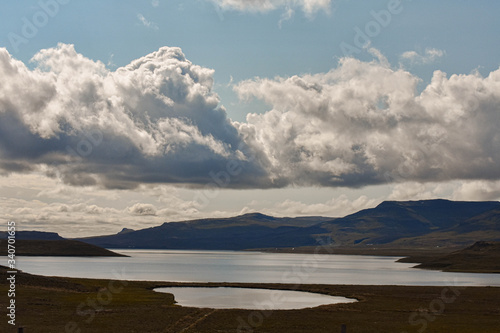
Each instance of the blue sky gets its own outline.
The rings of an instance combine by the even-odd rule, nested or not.
[[[63,119],[85,123],[86,115],[73,112],[71,117],[47,106],[46,114],[57,113],[54,122],[41,126],[20,110],[28,134],[39,137],[45,157],[13,158],[7,146],[0,150],[0,158],[10,166],[30,161],[38,166],[29,172],[6,166],[0,178],[4,217],[21,220],[27,228],[52,231],[71,230],[68,234],[95,234],[96,224],[113,233],[123,227],[135,228],[186,218],[225,216],[256,210],[278,215],[342,215],[391,199],[409,200],[436,197],[473,200],[500,200],[499,177],[488,165],[495,165],[499,154],[493,130],[479,131],[485,124],[498,125],[498,103],[493,92],[468,111],[469,100],[454,100],[440,110],[437,101],[448,101],[447,96],[431,96],[431,79],[437,70],[447,74],[443,89],[451,92],[463,89],[465,96],[472,86],[495,90],[496,79],[485,79],[500,66],[498,14],[500,3],[493,1],[433,1],[277,0],[255,1],[224,0],[152,1],[40,0],[4,3],[0,15],[0,46],[7,49],[9,61],[21,60],[34,76],[43,59],[55,59],[65,52],[75,59],[102,62],[109,74],[164,47],[179,47],[195,73],[213,78],[213,87],[207,80],[199,83],[210,91],[201,94],[207,113],[198,113],[199,104],[182,104],[190,121],[181,124],[173,121],[178,115],[164,115],[155,119],[162,125],[191,133],[192,147],[181,141],[163,143],[164,152],[171,148],[177,155],[161,156],[146,152],[147,165],[132,165],[140,171],[151,172],[140,180],[124,171],[118,179],[95,169],[109,164],[100,157],[100,150],[79,165],[49,164],[45,162],[65,137],[55,124]],[[345,109],[352,115],[364,111],[338,100],[330,101],[327,92],[345,91],[336,82],[354,83],[367,78],[365,99],[371,101],[370,93],[378,94],[374,106],[383,108],[385,98],[394,101],[399,82],[405,94],[410,94],[414,82],[416,91],[413,101],[425,109],[425,130],[404,122],[401,111],[390,107],[399,135],[395,140],[406,140],[399,148],[389,147],[388,138],[377,136],[388,129],[378,128],[371,115],[361,113],[347,122],[354,135],[345,136],[340,125]],[[223,187],[207,205],[200,205],[194,198],[207,181],[209,171],[218,171],[225,161],[242,155],[233,145],[242,142],[260,158],[244,165],[246,175]],[[302,100],[292,92],[298,79],[312,87],[322,87],[321,105],[329,104],[331,118],[315,115],[317,106],[300,104],[318,96],[305,94]],[[339,63],[344,56],[342,44],[360,48],[353,55],[355,62]],[[457,162],[468,163],[469,158],[485,162],[474,169],[460,171]],[[356,44],[359,30],[372,35],[363,49]],[[385,161],[394,161],[396,167],[411,170],[400,179]],[[155,66],[175,56],[166,52],[155,56]],[[193,156],[209,156],[198,166],[183,164],[193,160]],[[287,121],[298,131],[290,147]],[[55,49],[33,63],[29,60],[43,49]],[[406,114],[409,119],[424,118],[417,108]],[[386,82],[379,92],[372,92],[369,87],[378,85],[378,77]],[[317,134],[312,126],[317,120],[326,128]],[[453,74],[464,74],[459,83],[447,81]],[[465,126],[467,117],[476,117],[469,133]],[[146,130],[155,141],[158,129],[154,126]],[[63,71],[51,63],[50,72],[57,76]],[[449,110],[459,110],[458,103],[463,103],[464,113],[459,116]],[[68,229],[67,218],[75,215],[74,227]],[[466,147],[467,134],[478,147]],[[360,127],[363,122],[372,124],[369,133]],[[59,43],[74,46],[74,51],[60,47]],[[23,92],[27,96],[35,94],[28,86]],[[182,59],[179,69],[190,65]],[[247,114],[261,115],[247,120]],[[387,21],[378,23],[377,14]],[[86,170],[74,177],[75,170]]]
[[[111,67],[124,65],[163,46],[179,46],[193,63],[215,69],[215,77],[222,104],[227,105],[228,114],[234,119],[243,120],[247,112],[263,112],[241,104],[227,85],[232,77],[235,82],[256,77],[292,76],[297,74],[326,72],[337,65],[338,59],[344,56],[341,49],[342,41],[354,46],[355,27],[363,29],[374,19],[370,12],[386,10],[390,1],[332,1],[328,13],[321,10],[308,17],[297,7],[292,18],[279,24],[286,9],[281,7],[269,12],[244,12],[223,8],[209,1],[200,0],[178,1],[160,1],[156,8],[150,1],[72,1],[60,6],[57,14],[42,27],[34,38],[16,48],[9,42],[8,31],[22,35],[23,17],[33,22],[33,16],[42,9],[38,1],[14,2],[4,6],[2,12],[0,44],[8,49],[12,55],[26,63],[41,49],[53,47],[60,42],[74,44],[77,51],[94,60],[100,60]],[[498,42],[498,15],[500,4],[494,1],[403,1],[400,6],[402,13],[391,16],[390,24],[371,40],[371,45],[381,51],[395,67],[399,63],[401,54],[407,51],[424,52],[428,47],[446,51],[446,56],[435,63],[411,66],[409,70],[428,82],[434,70],[439,69],[451,74],[467,74],[476,69],[485,74],[498,68],[500,56]],[[372,58],[366,51],[354,55],[364,61]],[[152,26],[146,27],[137,16],[142,15]]]

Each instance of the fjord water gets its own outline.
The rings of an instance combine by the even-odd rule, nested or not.
[[[369,256],[272,253],[233,251],[164,250],[114,250],[131,257],[18,257],[18,268],[28,273],[51,276],[159,281],[184,282],[228,282],[261,283],[314,284],[404,285],[415,285],[438,286],[449,285],[472,286],[500,286],[500,274],[448,273],[410,268],[415,264],[394,262],[399,258],[393,257]]]
[[[221,287],[213,288],[185,287],[174,287],[172,288],[158,288],[154,291],[173,294],[178,305],[193,307],[204,307],[218,309],[226,309],[230,308],[245,309],[263,309],[274,310],[278,309],[283,310],[300,309],[328,304],[349,303],[355,302],[358,300],[343,297],[339,297],[307,292],[302,292],[286,290],[277,290],[246,288],[233,288]]]

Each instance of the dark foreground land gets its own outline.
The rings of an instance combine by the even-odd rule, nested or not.
[[[401,332],[435,332],[476,333],[499,332],[498,319],[500,315],[500,288],[488,287],[457,288],[452,286],[444,287],[366,286],[330,285],[238,284],[234,283],[200,284],[124,281],[43,277],[18,272],[16,279],[16,328],[7,324],[8,317],[4,315],[0,327],[0,332],[17,332],[17,327],[25,327],[24,333],[39,332],[142,332],[274,332],[278,333],[309,332],[340,332],[341,323],[347,324],[347,332],[366,333]],[[172,295],[152,291],[156,286],[237,286],[300,290],[356,298],[360,302],[349,304],[330,305],[300,310],[257,311],[253,310],[220,310],[188,308],[175,305]],[[0,273],[0,307],[5,310],[9,299],[6,268],[1,268]],[[126,274],[118,273],[118,278],[126,278]]]

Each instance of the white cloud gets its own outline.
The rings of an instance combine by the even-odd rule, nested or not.
[[[203,185],[211,181],[210,171],[225,170],[228,160],[235,160],[248,170],[247,176],[235,179],[227,186],[237,186],[240,182],[260,181],[255,173],[265,174],[241,152],[246,146],[226,115],[224,108],[219,106],[219,98],[213,91],[213,70],[194,65],[186,59],[180,49],[165,47],[114,71],[107,70],[103,63],[93,61],[76,52],[72,45],[59,44],[57,48],[40,51],[33,59],[36,69],[30,70],[22,63],[12,58],[5,49],[0,49],[0,74],[5,81],[0,90],[0,169],[2,173],[43,171],[61,179],[67,184],[85,186],[101,185],[110,188],[131,188],[143,183],[189,183]]]
[[[159,7],[160,3],[160,1],[158,0],[152,0],[151,3],[152,6],[155,7]]]
[[[294,9],[288,6],[287,7],[283,13],[278,24],[278,25],[281,30],[283,22],[290,20],[291,20],[295,13]]]
[[[323,203],[308,204],[298,201],[290,200],[288,199],[273,205],[272,207],[260,209],[261,212],[274,216],[290,217],[301,216],[318,216],[341,217],[351,214],[363,209],[373,208],[381,202],[381,199],[369,198],[363,194],[356,199],[352,200],[344,195],[340,195],[339,197],[331,199]],[[255,209],[247,208],[241,213],[245,213],[255,211]]]
[[[127,208],[128,212],[133,215],[140,216],[146,216],[148,215],[155,216],[157,212],[157,210],[155,206],[151,204],[146,204],[136,203],[136,204],[132,206]]]
[[[137,16],[138,20],[140,21],[142,25],[146,27],[154,30],[158,30],[159,28],[157,24],[153,22],[146,19],[143,15],[139,13]],[[152,3],[154,7],[158,7],[154,5],[156,3]]]
[[[424,200],[444,198],[448,198],[451,196],[457,185],[453,182],[441,183],[426,183],[410,182],[407,182],[394,185],[392,189],[392,193],[388,196],[387,200],[405,201],[410,200]]]
[[[420,94],[415,93],[419,78],[401,69],[395,70],[378,61],[364,62],[351,58],[344,58],[337,68],[325,73],[270,79],[254,79],[241,82],[234,88],[242,99],[257,98],[272,106],[271,110],[262,114],[248,114],[246,123],[238,123],[240,132],[248,143],[262,151],[269,161],[267,169],[276,187],[284,184],[356,187],[379,183],[420,182],[438,182],[461,179],[500,179],[500,137],[497,130],[500,123],[500,70],[494,71],[487,78],[477,74],[448,76],[440,71],[436,71],[431,82]]]
[[[486,201],[500,201],[500,181],[487,181],[479,180],[475,181],[463,182],[460,187],[455,190],[453,194],[453,199],[457,200]]]
[[[209,0],[215,3],[216,6],[225,10],[232,10],[254,12],[267,12],[275,10],[279,8],[285,8],[285,16],[290,16],[293,12],[295,8],[302,10],[306,15],[310,17],[319,11],[330,12],[331,4],[332,0]]]
[[[431,48],[430,50],[429,48],[425,50],[424,54],[420,54],[415,51],[410,51],[404,52],[401,56],[402,61],[407,61],[413,64],[429,64],[434,62],[445,55],[445,51]]]

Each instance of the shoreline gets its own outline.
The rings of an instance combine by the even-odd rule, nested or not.
[[[316,247],[294,248],[270,249],[257,249],[248,251],[259,251],[267,253],[286,253],[309,254],[317,253],[321,254],[344,255],[380,256],[387,257],[401,257],[396,262],[409,263],[413,263],[416,265],[411,268],[446,272],[463,273],[471,273],[500,274],[500,242],[477,242],[467,248],[459,247],[433,248],[405,248],[383,247],[360,248],[354,247],[340,247],[320,248]]]

